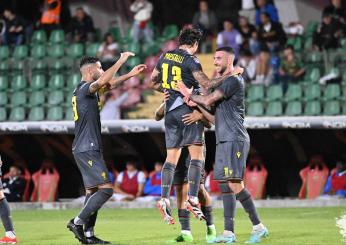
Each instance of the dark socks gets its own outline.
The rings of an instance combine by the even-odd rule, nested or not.
[[[260,224],[260,221],[258,216],[256,210],[255,206],[250,194],[245,187],[242,191],[237,194],[236,195],[237,200],[239,200],[242,205],[244,209],[248,214],[251,221],[253,225],[257,225]]]
[[[189,193],[189,196],[197,197],[198,195],[199,187],[200,185],[201,175],[202,161],[198,160],[191,160],[188,172]]]
[[[84,226],[84,231],[89,231],[93,232],[93,228],[95,225],[97,217],[98,211],[97,211],[93,213],[87,221]],[[92,194],[87,193],[86,196],[84,203],[85,206],[88,200]]]
[[[179,221],[181,225],[181,230],[190,230],[190,212],[185,209],[178,209],[178,213]]]
[[[4,198],[0,200],[0,214],[3,225],[5,229],[5,231],[14,231],[13,225],[11,217],[10,209],[7,201],[6,198]]]
[[[206,221],[206,225],[209,226],[214,224],[213,220],[212,207],[210,206],[202,206],[201,209],[204,215],[205,215]]]
[[[162,169],[161,181],[162,193],[161,197],[164,198],[169,198],[169,196],[174,177],[174,173],[175,171],[176,165],[173,164],[168,162],[165,162]]]
[[[230,231],[234,232],[234,219],[236,204],[236,198],[233,192],[230,188],[227,182],[225,183],[219,183],[220,191],[221,189],[223,203],[224,211],[224,230]]]

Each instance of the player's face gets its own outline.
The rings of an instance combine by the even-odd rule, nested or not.
[[[227,68],[229,64],[229,54],[223,51],[217,51],[214,56],[214,63],[215,69],[219,74],[223,74],[224,72]]]
[[[94,66],[92,66],[92,79],[95,81],[99,79],[104,73],[104,70],[103,70],[100,62],[96,62]]]

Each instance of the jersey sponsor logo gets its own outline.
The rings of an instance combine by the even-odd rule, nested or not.
[[[107,176],[105,172],[103,172],[102,171],[101,176],[105,181],[107,178]]]
[[[88,160],[88,163],[92,168],[93,162],[92,160]]]
[[[232,175],[233,171],[234,170],[230,170],[228,167],[224,167],[224,173],[225,177],[228,177]]]
[[[173,61],[178,63],[182,63],[184,59],[184,57],[177,54],[167,53],[166,53],[164,57],[165,60],[168,60]]]
[[[236,154],[238,159],[240,158],[241,154],[242,153],[238,151]]]

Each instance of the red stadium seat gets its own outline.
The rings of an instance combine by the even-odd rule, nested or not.
[[[265,185],[268,173],[265,167],[259,158],[257,160],[257,158],[252,160],[250,160],[249,164],[246,169],[245,172],[244,180],[246,188],[249,190],[253,199],[262,199],[264,196],[265,189]]]
[[[302,180],[302,185],[298,196],[302,199],[307,198],[307,199],[311,199],[316,198],[323,193],[323,190],[327,180],[329,171],[324,162],[321,156],[315,156],[311,158],[311,159],[308,166],[304,168],[300,171],[300,176]]]

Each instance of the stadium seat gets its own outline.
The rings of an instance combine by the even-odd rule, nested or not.
[[[27,57],[28,57],[28,47],[25,45],[18,45],[20,46],[16,46],[15,50],[14,48],[13,57],[15,59],[23,59]]]
[[[53,61],[52,59],[50,63],[49,61],[49,71],[54,73],[54,74],[58,73],[65,72],[65,67],[66,69],[65,63],[63,59],[53,59]]]
[[[121,32],[119,27],[112,27],[110,28],[109,28],[108,32],[110,33],[115,41],[117,41],[121,39]]]
[[[42,44],[38,44],[33,46],[32,45],[31,52],[31,57],[38,59],[45,57],[46,53],[46,46]]]
[[[58,105],[64,102],[64,94],[62,90],[57,90],[50,92],[48,95],[48,104],[51,105]]]
[[[68,107],[65,109],[65,117],[64,119],[68,121],[73,121],[74,119],[73,120],[74,116],[73,113],[72,108]]]
[[[342,114],[345,115],[346,115],[346,101],[343,101],[342,106]]]
[[[178,27],[175,25],[169,25],[165,26],[163,31],[162,36],[163,37],[165,41],[172,39],[174,39],[178,36],[179,32]]]
[[[268,174],[268,173],[265,167],[262,163],[259,163],[259,164],[252,165],[254,164],[249,164],[246,168],[244,176],[244,179],[245,185],[248,190],[253,198],[254,199],[263,199],[264,195],[266,181]]]
[[[266,116],[281,116],[283,113],[283,109],[282,102],[278,101],[272,101],[268,103],[266,111]]]
[[[341,114],[340,107],[340,101],[335,100],[331,100],[324,103],[324,106],[323,115],[330,116],[338,115]]]
[[[12,109],[9,116],[9,121],[24,121],[25,119],[25,111],[23,107],[16,107]]]
[[[2,60],[7,59],[10,55],[10,50],[8,46],[0,46],[0,60]]]
[[[156,42],[151,42],[153,43],[145,43],[143,47],[143,53],[144,57],[148,57],[156,54],[160,51],[160,44]]]
[[[81,79],[81,77],[79,73],[74,73],[70,75],[69,76],[67,80],[67,91],[71,91],[75,89],[78,84],[80,83]]]
[[[247,102],[259,101],[263,99],[264,97],[264,86],[262,85],[251,85],[248,90],[247,96],[246,98]]]
[[[25,105],[27,101],[27,97],[26,92],[22,91],[18,92],[16,92],[12,94],[11,99],[11,106],[14,107],[21,106]]]
[[[88,43],[86,44],[86,48],[85,52],[87,56],[96,56],[99,48],[101,44],[99,43]]]
[[[136,55],[141,53],[141,48],[139,43],[131,42],[133,43],[129,43],[128,46],[127,50],[136,54]],[[130,58],[129,61],[131,60]]]
[[[30,68],[33,74],[42,73],[40,74],[45,74],[47,70],[47,63],[42,59],[33,59],[30,63]]]
[[[44,43],[43,44],[47,42],[47,36],[45,31],[43,30],[35,30],[31,38],[31,44],[40,44]]]
[[[8,60],[3,60],[1,61],[0,62],[0,72],[1,74],[5,74],[7,77],[10,67],[10,65]]]
[[[317,21],[309,21],[304,34],[307,36],[312,36],[313,34],[317,29],[319,25],[319,22]]]
[[[250,103],[248,107],[247,114],[249,116],[263,116],[264,112],[264,110],[263,103],[261,102],[252,102],[254,103]]]
[[[59,121],[63,119],[63,112],[62,107],[56,106],[55,107],[51,107],[48,109],[47,118],[48,121]]]
[[[53,166],[42,166],[39,171],[35,172],[32,176],[32,181],[33,179],[34,186],[31,197],[31,201],[36,202],[51,202],[56,201],[56,198],[58,187],[60,177],[58,172],[56,168]]]
[[[319,52],[311,52],[307,54],[307,62],[314,63],[318,63],[322,62],[322,54]]]
[[[339,84],[329,84],[325,87],[324,91],[323,100],[326,101],[336,99],[340,97],[341,93]]]
[[[23,74],[24,69],[25,65],[25,59],[20,59],[22,60],[17,60],[13,61],[11,66],[12,70],[12,74]]]
[[[303,99],[302,98],[302,88],[300,84],[290,84],[284,98],[286,102],[297,100]]]
[[[40,74],[37,74],[33,75],[31,83],[31,87],[30,87],[32,91],[41,90],[45,88],[46,86],[46,80],[45,75]]]
[[[266,99],[268,102],[277,100],[281,100],[283,97],[283,93],[282,86],[280,85],[272,85],[267,88],[267,94]]]
[[[0,91],[2,91],[7,90],[8,86],[8,77],[6,76],[0,76]]]
[[[51,45],[48,49],[48,53],[47,51],[49,57],[58,58],[59,58],[63,57],[65,53],[64,49],[64,45],[62,44],[55,44]]]
[[[65,85],[64,76],[60,74],[56,74],[50,77],[49,81],[48,85],[50,90],[63,89]]]
[[[3,122],[7,120],[7,113],[5,108],[1,107],[0,108],[0,122]]]
[[[35,107],[31,108],[29,113],[28,120],[31,121],[43,121],[45,117],[44,116],[44,108],[42,107]]]
[[[64,32],[63,30],[53,30],[50,35],[49,40],[49,42],[54,44],[59,43],[63,43],[65,41],[65,37]]]
[[[38,106],[44,104],[45,100],[45,95],[44,91],[36,91],[32,92],[29,98],[29,106],[31,107]]]
[[[315,100],[316,101],[308,101],[305,106],[304,115],[309,116],[317,116],[321,115],[321,105],[319,101]]]
[[[127,64],[128,69],[131,69],[137,65],[141,64],[141,61],[139,57],[132,57],[132,58],[128,60],[126,64]]]
[[[300,116],[302,113],[302,106],[301,102],[297,101],[290,101],[287,105],[285,113],[288,116]]]
[[[11,87],[13,91],[18,91],[23,90],[27,87],[27,83],[26,78],[22,75],[16,75],[18,76],[14,76],[11,83]]]
[[[318,82],[321,76],[321,74],[319,68],[316,67],[314,68],[309,72],[308,70],[305,74],[304,79],[304,84],[314,83]]]
[[[319,84],[310,84],[305,88],[305,92],[304,101],[308,101],[318,99],[320,99],[321,93],[321,88]]]
[[[83,56],[84,54],[84,45],[81,43],[73,43],[75,44],[70,44],[67,49],[67,55],[72,58],[77,59]]]
[[[8,96],[7,92],[0,92],[0,107],[3,107],[7,106],[8,102]]]

